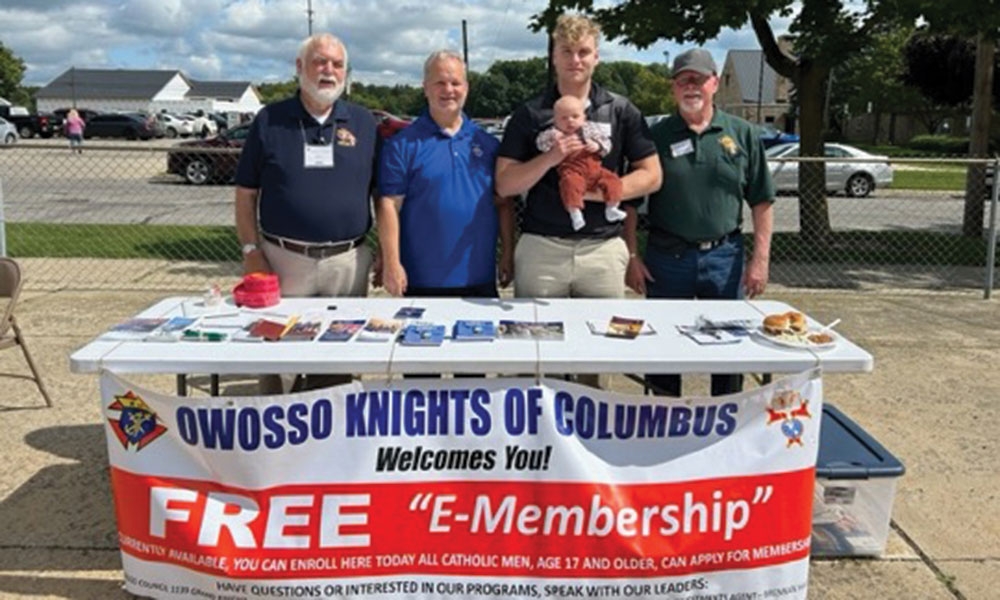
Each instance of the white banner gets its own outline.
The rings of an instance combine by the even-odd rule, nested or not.
[[[555,380],[503,379],[402,380],[391,383],[357,382],[336,388],[282,396],[198,398],[164,396],[132,385],[110,373],[102,372],[101,385],[121,549],[128,592],[158,598],[531,598],[806,598],[814,475],[822,407],[822,387],[818,369],[731,397],[674,399],[616,394]]]

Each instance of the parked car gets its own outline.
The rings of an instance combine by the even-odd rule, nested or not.
[[[866,197],[878,187],[890,187],[893,180],[893,168],[885,155],[874,155],[854,147],[843,144],[826,143],[824,147],[824,156],[829,159],[826,163],[826,189],[830,192],[845,192],[848,196],[859,197]],[[799,143],[775,145],[766,151],[769,168],[777,191],[793,192],[798,190],[799,168],[799,160],[777,161],[772,159],[791,159],[799,157]],[[846,162],[835,160],[839,159],[879,159],[880,162]]]
[[[102,113],[100,111],[84,108],[77,108],[76,110],[85,123],[89,121],[92,117]],[[70,109],[71,108],[61,108],[53,111],[52,112],[64,121]]]
[[[766,149],[780,144],[793,143],[800,143],[800,136],[796,134],[783,132],[770,125],[759,125],[760,133],[760,137]]]
[[[166,137],[171,138],[191,136],[194,132],[193,127],[193,121],[185,119],[173,114],[164,112],[156,113],[156,118],[163,130]]]
[[[16,126],[2,117],[0,117],[0,145],[6,146],[15,144],[19,138]]]
[[[241,149],[251,126],[247,124],[228,129],[217,136],[201,140],[195,140],[177,143],[167,153],[167,172],[182,176],[189,184],[198,185],[209,183],[225,183],[231,181],[235,174],[239,158],[239,152],[224,153],[220,152],[199,152],[199,149],[212,148],[223,148]]]
[[[412,121],[402,118],[380,109],[372,109],[371,112],[377,123],[377,131],[382,138],[386,139],[408,126]]]
[[[205,112],[200,110],[194,113],[188,113],[181,116],[192,121],[192,134],[205,138],[217,134],[219,130],[216,122],[204,113]]]
[[[85,138],[103,137],[120,138],[131,140],[141,139],[146,141],[154,136],[154,132],[143,118],[129,114],[101,114],[93,117],[87,123],[84,133]]]
[[[43,138],[49,138],[54,136],[61,135],[63,120],[57,115],[50,113],[31,113],[25,107],[0,105],[0,116],[16,126],[19,138],[30,139],[37,135]]]

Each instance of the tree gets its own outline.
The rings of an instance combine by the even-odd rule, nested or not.
[[[881,116],[887,112],[890,118],[889,133],[889,142],[894,143],[894,117],[899,114],[925,114],[930,106],[918,89],[908,86],[904,76],[907,70],[906,49],[914,31],[913,26],[901,26],[873,36],[871,45],[852,57],[834,70],[832,90],[830,98],[831,128],[838,124],[837,114],[857,114],[870,109],[875,119],[872,143],[878,143]]]
[[[976,47],[975,73],[973,84],[972,121],[969,152],[971,157],[983,157],[987,156],[992,108],[992,96],[996,42],[1000,33],[1000,11],[996,7],[996,0],[950,0],[946,3],[935,0],[904,0],[901,6],[912,16],[919,16],[925,21],[928,31],[954,34],[975,41]],[[985,165],[971,165],[967,172],[966,193],[963,220],[963,235],[971,237],[981,237],[983,233],[984,210],[981,193],[981,186],[985,176]]]
[[[531,26],[534,30],[550,29],[558,14],[569,8],[590,12],[601,24],[604,32],[611,39],[621,39],[642,49],[660,39],[700,43],[716,37],[723,27],[739,28],[749,21],[764,52],[768,63],[777,73],[790,79],[795,87],[800,113],[801,153],[805,156],[822,156],[823,109],[829,75],[832,69],[869,45],[873,35],[898,22],[894,4],[884,0],[871,0],[860,6],[849,0],[733,0],[714,2],[699,0],[627,0],[607,8],[595,9],[592,0],[550,0],[549,8],[537,15]],[[829,216],[824,187],[825,171],[823,162],[805,162],[800,167],[799,193],[800,201],[800,232],[807,242],[824,243],[830,231]],[[788,28],[797,55],[786,55],[780,48],[768,21],[771,16],[791,16],[795,6],[801,7]]]
[[[14,104],[28,106],[31,98],[21,85],[25,70],[24,61],[0,42],[0,96]]]

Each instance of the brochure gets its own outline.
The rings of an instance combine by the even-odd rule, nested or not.
[[[395,338],[404,325],[404,321],[393,319],[385,319],[374,317],[368,320],[366,324],[357,335],[357,341],[391,341]]]
[[[473,320],[457,320],[453,329],[453,339],[456,341],[493,341],[496,337],[496,328],[493,321]]]
[[[421,317],[425,311],[425,308],[421,307],[403,307],[398,310],[394,316],[395,319],[417,319]]]
[[[587,325],[592,334],[609,337],[616,337],[628,339],[633,339],[641,335],[651,335],[656,334],[656,330],[648,323],[640,319],[629,318],[617,316],[613,316],[608,322],[604,322],[595,320],[588,320]]]
[[[706,329],[695,326],[682,325],[678,325],[677,328],[679,332],[701,345],[714,345],[739,343],[746,337],[745,333],[741,334],[728,329]]]
[[[500,320],[498,330],[499,338],[510,339],[530,339],[544,341],[555,341],[564,339],[564,326],[562,321],[539,322]]]
[[[143,339],[167,322],[168,318],[132,318],[116,324],[101,336],[102,339],[123,341]]]
[[[297,322],[280,337],[281,341],[311,341],[317,337],[320,331],[322,324],[321,320],[305,320]]]
[[[433,346],[437,346],[442,344],[445,336],[445,326],[432,323],[426,323],[420,322],[408,325],[404,328],[400,343],[404,345]]]
[[[363,318],[356,320],[335,320],[331,321],[327,328],[320,337],[318,341],[325,342],[345,342],[351,339],[356,333],[362,329],[366,322]]]
[[[178,341],[181,337],[184,330],[195,326],[200,317],[173,317],[168,320],[161,326],[145,337],[145,341],[170,342]]]

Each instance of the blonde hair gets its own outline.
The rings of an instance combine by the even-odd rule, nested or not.
[[[596,47],[599,41],[601,32],[599,26],[592,20],[584,16],[576,14],[563,14],[558,17],[555,28],[553,31],[553,37],[556,44],[577,44],[587,37],[592,35]]]

